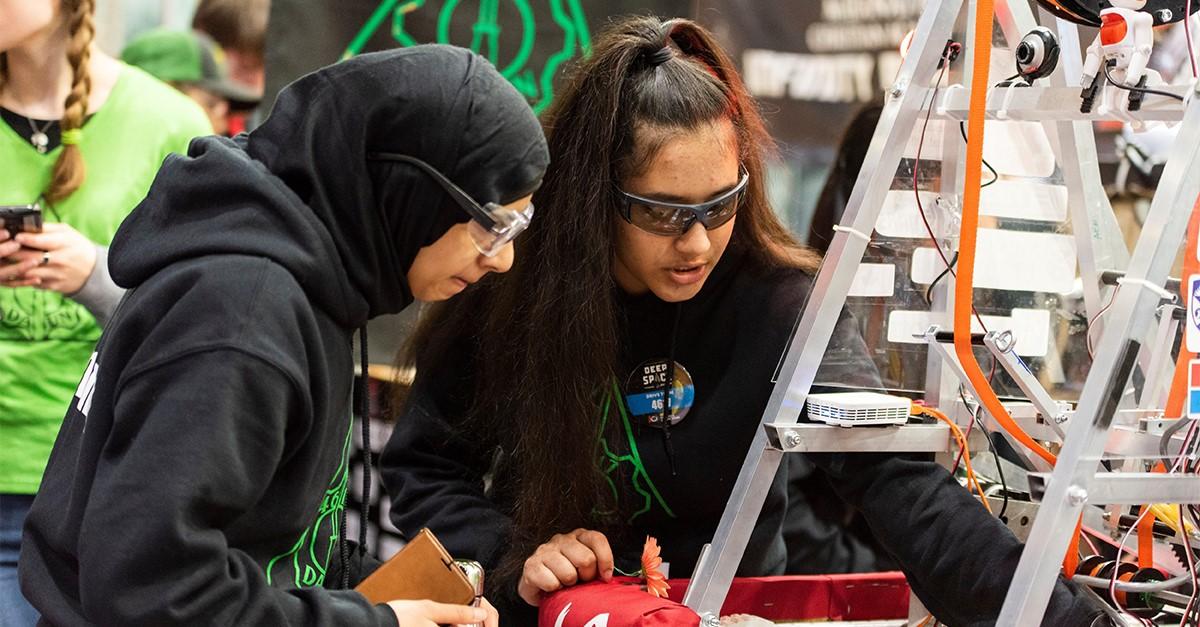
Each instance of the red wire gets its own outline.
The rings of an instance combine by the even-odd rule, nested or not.
[[[1193,592],[1185,609],[1180,625],[1180,627],[1185,627],[1188,617],[1191,613],[1197,599],[1197,593],[1200,586],[1196,582],[1196,567],[1189,536],[1186,527],[1186,519],[1184,505],[1178,505],[1180,521],[1180,531],[1184,541],[1185,554],[1187,558],[1188,570],[1192,575],[1193,581]]]
[[[1185,6],[1184,27],[1187,44],[1187,52],[1192,73],[1194,79],[1197,78],[1197,68],[1190,27],[1190,22],[1192,17],[1191,10],[1191,0],[1187,0]]]
[[[1089,536],[1089,532],[1085,529],[1081,536],[1087,544],[1095,556],[1101,554],[1097,547],[1093,541]]]

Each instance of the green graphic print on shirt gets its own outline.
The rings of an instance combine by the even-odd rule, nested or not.
[[[100,334],[94,319],[84,307],[57,292],[27,288],[25,289],[0,289],[0,339],[17,341],[76,340],[95,341]]]
[[[295,587],[314,587],[323,585],[331,556],[338,546],[338,541],[342,534],[342,512],[345,507],[349,476],[349,459],[351,450],[353,429],[348,428],[339,466],[323,496],[313,524],[305,530],[290,550],[271,559],[266,568],[267,583],[271,585],[290,575]]]

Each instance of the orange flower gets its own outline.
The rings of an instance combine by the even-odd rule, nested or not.
[[[646,581],[647,592],[657,597],[666,598],[670,587],[660,569],[662,562],[660,555],[661,550],[655,538],[647,536],[641,559],[642,569],[642,574]]]

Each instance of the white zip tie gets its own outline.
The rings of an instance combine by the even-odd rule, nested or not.
[[[844,232],[860,239],[867,243],[870,243],[871,237],[854,228],[839,225],[835,225],[832,227],[835,232]]]
[[[961,89],[965,89],[965,86],[960,83],[955,83],[943,88],[943,95],[936,108],[936,113],[940,116],[945,116],[948,109],[948,104],[951,97],[955,90]]]
[[[1160,286],[1145,279],[1139,278],[1134,278],[1122,277],[1117,279],[1117,284],[1122,286],[1128,283],[1140,286],[1153,292],[1165,300],[1169,300],[1173,302],[1177,300],[1177,295],[1170,292]]]

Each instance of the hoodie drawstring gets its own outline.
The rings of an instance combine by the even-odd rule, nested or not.
[[[368,363],[368,342],[367,329],[365,325],[359,329],[360,347],[360,385],[355,389],[356,397],[354,403],[361,426],[361,435],[364,466],[358,544],[359,552],[366,553],[368,518],[370,512],[371,488],[373,473],[373,459],[370,441],[370,404]],[[346,526],[347,516],[345,504],[343,502],[341,527],[340,550],[342,561],[342,589],[350,589],[349,546],[347,540]]]
[[[676,303],[676,313],[672,328],[668,357],[667,377],[663,389],[663,405],[660,416],[661,420],[664,447],[673,477],[677,475],[675,455],[670,433],[671,422],[670,418],[673,413],[671,406],[671,395],[674,389],[675,375],[675,352],[677,335],[682,309],[682,303]]]

